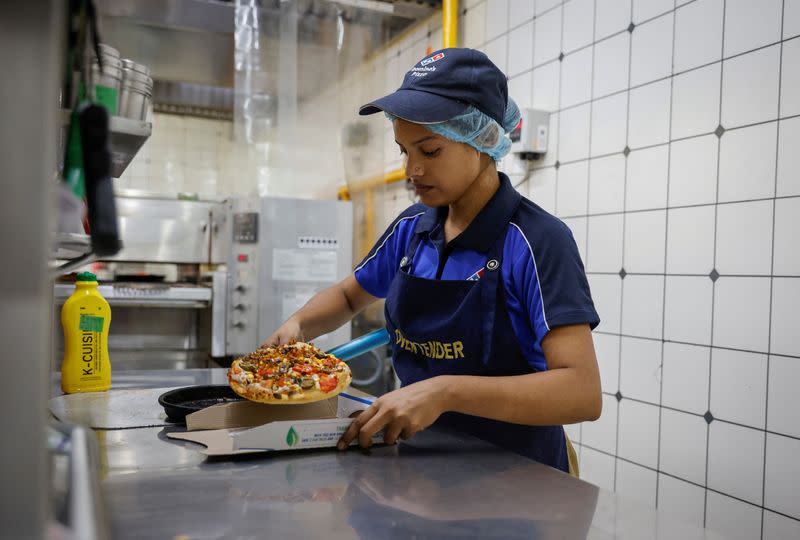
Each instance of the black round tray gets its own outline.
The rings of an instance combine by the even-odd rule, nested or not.
[[[245,401],[242,397],[238,395],[227,385],[203,385],[174,389],[159,396],[158,402],[164,409],[169,420],[173,422],[185,423],[185,417],[194,412],[218,404],[237,401]]]

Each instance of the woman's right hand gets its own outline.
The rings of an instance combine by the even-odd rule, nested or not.
[[[290,318],[281,325],[261,346],[277,346],[286,344],[294,340],[303,341],[303,338],[299,322],[295,318]]]

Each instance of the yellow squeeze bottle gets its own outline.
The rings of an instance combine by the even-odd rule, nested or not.
[[[62,305],[61,320],[64,336],[64,356],[61,369],[61,386],[64,393],[107,391],[111,384],[111,368],[108,353],[108,334],[111,317],[111,311],[108,302],[100,295],[95,274],[87,272],[80,272],[77,277],[75,292]]]

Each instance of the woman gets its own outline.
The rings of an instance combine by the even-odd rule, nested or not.
[[[590,331],[599,323],[573,235],[563,223],[523,197],[512,187],[507,176],[497,171],[496,164],[510,149],[508,134],[520,120],[517,107],[507,94],[506,77],[481,51],[455,48],[435,52],[410,69],[398,91],[360,108],[361,116],[383,111],[393,123],[395,136],[420,202],[401,213],[350,277],[316,295],[277,330],[266,343],[281,344],[295,338],[312,338],[337,328],[378,298],[385,298],[386,324],[392,338],[394,367],[403,387],[381,397],[355,420],[338,445],[343,450],[356,436],[362,446],[368,446],[372,435],[384,429],[384,440],[390,444],[437,423],[469,433],[562,470],[568,472],[567,442],[561,425],[599,418],[601,407],[600,379]]]

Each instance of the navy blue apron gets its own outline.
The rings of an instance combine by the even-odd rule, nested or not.
[[[535,371],[525,358],[519,346],[507,311],[501,276],[502,259],[506,227],[488,253],[482,277],[476,281],[426,279],[414,276],[409,271],[422,235],[415,234],[389,288],[385,304],[386,323],[392,339],[394,368],[403,386],[441,375],[507,376],[531,373]],[[563,426],[526,426],[456,413],[444,413],[435,424],[471,434],[492,443],[568,473],[568,463]]]

